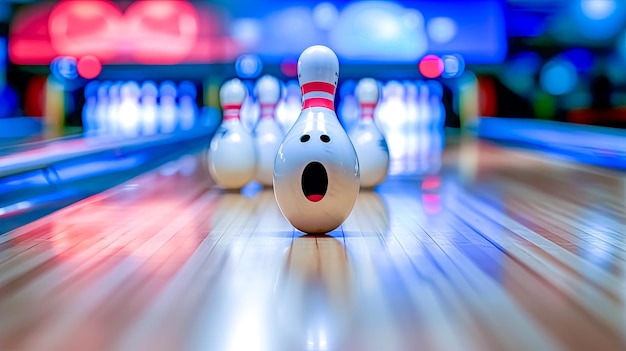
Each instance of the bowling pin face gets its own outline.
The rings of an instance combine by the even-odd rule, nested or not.
[[[224,114],[224,120],[211,141],[208,153],[209,170],[212,177],[219,186],[228,189],[240,189],[253,179],[256,169],[256,152],[253,138],[243,127],[239,118],[242,103],[246,95],[246,88],[237,78],[224,83],[220,92],[220,98]]]
[[[355,91],[356,97],[359,103],[361,111],[361,118],[356,127],[351,130],[350,136],[359,160],[361,186],[365,188],[373,187],[383,181],[387,175],[389,164],[389,153],[386,141],[383,135],[374,122],[373,118],[375,109],[379,99],[379,88],[377,83],[374,79],[368,78],[363,78],[358,84]]]
[[[303,108],[297,121],[287,134],[278,151],[274,167],[274,187],[276,199],[283,214],[294,227],[306,233],[323,233],[336,229],[349,215],[354,205],[359,189],[359,165],[353,145],[340,124],[334,111],[334,97],[338,74],[338,59],[331,50],[322,46],[314,46],[304,51],[299,60],[298,67],[299,79],[303,94]]]

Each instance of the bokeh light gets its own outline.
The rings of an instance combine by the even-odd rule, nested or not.
[[[392,60],[399,61],[415,60],[425,53],[428,47],[428,42],[422,20],[421,13],[414,9],[408,9],[398,4],[390,2],[377,1],[375,2],[357,2],[351,3],[342,10],[336,25],[329,33],[329,41],[332,48],[336,50],[337,54],[348,59]]]
[[[55,58],[51,63],[50,68],[52,75],[61,80],[70,80],[74,79],[78,77],[77,66],[77,60],[73,57],[64,56]]]
[[[575,66],[567,60],[560,58],[555,58],[545,64],[540,73],[540,83],[545,91],[553,95],[562,95],[571,91],[577,83],[577,74]]]
[[[339,15],[339,13],[335,5],[329,2],[321,2],[313,8],[313,19],[315,23],[320,29],[327,30],[332,29],[336,23]]]
[[[446,43],[453,39],[457,32],[457,26],[456,22],[452,19],[448,17],[436,17],[428,21],[427,30],[430,39],[438,43]]]
[[[250,18],[242,18],[234,21],[231,27],[231,31],[232,35],[239,43],[245,47],[253,47],[258,44],[261,40],[261,36],[263,32],[262,24],[258,19]]]
[[[595,20],[600,20],[604,19],[608,17],[615,12],[617,6],[615,0],[581,0],[580,4],[583,14],[589,18]]]
[[[91,56],[85,56],[80,58],[77,64],[77,70],[79,75],[84,78],[88,79],[92,79],[96,77],[100,74],[102,70],[102,66],[98,58]]]
[[[236,59],[235,65],[236,71],[238,76],[242,78],[256,78],[261,73],[263,68],[263,64],[261,60],[258,55],[246,54],[241,56]]]
[[[542,63],[542,58],[537,53],[529,51],[524,51],[512,57],[508,63],[504,66],[502,77],[504,85],[505,84],[516,93],[524,96],[529,97],[536,85],[535,78],[541,67]]]
[[[444,67],[444,63],[441,58],[436,55],[429,54],[425,56],[420,60],[419,65],[419,71],[424,77],[429,78],[435,78],[439,77],[443,73]]]
[[[570,36],[575,32],[583,38],[597,41],[608,40],[615,36],[623,26],[626,16],[626,3],[621,0],[581,0],[571,1],[569,3],[571,7],[570,16],[565,17],[573,19],[573,23],[564,24],[561,30],[563,36]]]
[[[463,72],[465,68],[465,61],[461,55],[456,54],[454,55],[446,55],[442,56],[443,65],[444,65],[443,71],[441,75],[445,78],[455,78],[460,76]]]

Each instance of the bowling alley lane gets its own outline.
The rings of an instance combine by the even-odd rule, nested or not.
[[[351,215],[341,227],[327,235],[307,236],[293,229],[281,214],[271,189],[249,186],[241,192],[226,192],[215,187],[209,177],[204,154],[187,155],[122,184],[0,236],[0,350],[561,350],[623,350],[626,344],[624,219],[626,196],[624,173],[559,160],[542,153],[502,147],[485,141],[449,139],[439,173],[417,177],[392,176],[374,191],[361,191]]]

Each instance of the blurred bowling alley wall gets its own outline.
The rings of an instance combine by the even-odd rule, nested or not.
[[[380,80],[388,123],[401,123],[415,106],[450,128],[470,125],[477,116],[533,118],[622,127],[626,118],[626,2],[618,0],[510,0],[320,1],[186,0],[132,1],[91,0],[87,1],[46,1],[10,0],[0,2],[0,100],[0,117],[4,120],[27,117],[45,121],[44,125],[61,133],[81,130],[85,123],[85,105],[91,92],[85,90],[89,83],[111,85],[133,82],[140,86],[148,81],[155,84],[190,82],[197,90],[194,96],[200,119],[219,119],[218,86],[227,78],[238,76],[252,89],[255,79],[266,73],[276,75],[284,84],[285,95],[291,94],[296,107],[281,107],[286,119],[297,110],[296,62],[301,51],[309,45],[320,44],[332,47],[341,61],[340,80],[336,104],[339,116],[345,127],[353,122],[357,112],[353,92],[356,81],[365,75]]]

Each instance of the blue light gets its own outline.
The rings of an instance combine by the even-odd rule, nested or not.
[[[454,78],[460,76],[464,72],[465,66],[465,62],[462,56],[457,54],[453,55],[447,55],[441,56],[444,64],[444,70],[441,77],[448,78]]]
[[[419,59],[428,50],[428,42],[425,31],[423,17],[419,11],[406,8],[396,3],[379,1],[355,2],[345,7],[340,15],[336,26],[329,33],[331,47],[340,55],[348,59],[400,61],[411,61]]]
[[[593,40],[607,40],[613,38],[621,28],[626,18],[626,6],[623,1],[609,0],[579,0],[577,1],[571,1],[572,17],[574,21],[574,26],[567,26],[577,29],[580,35],[585,38]]]
[[[562,53],[562,57],[566,58],[569,61],[575,66],[578,71],[584,73],[588,72],[592,69],[594,62],[594,57],[592,53],[587,50],[580,48],[575,48]]]
[[[235,68],[238,76],[242,78],[256,78],[262,72],[263,66],[261,59],[257,55],[247,54],[238,57],[235,63]]]
[[[509,64],[504,67],[503,82],[512,90],[516,93],[523,96],[530,96],[535,88],[535,76],[541,67],[542,61],[541,57],[536,52],[522,52],[511,59]]]
[[[61,80],[72,80],[78,78],[77,65],[77,61],[75,58],[66,56],[64,57],[58,57],[52,60],[50,67],[51,72],[53,76]]]
[[[90,81],[85,87],[84,91],[84,95],[86,99],[91,98],[96,98],[98,93],[99,85],[100,87],[100,82],[96,81]]]
[[[581,0],[580,4],[583,14],[589,18],[595,20],[600,20],[605,19],[612,15],[615,11],[617,6],[615,0]]]
[[[192,98],[195,99],[197,94],[197,90],[196,86],[190,81],[186,80],[180,83],[178,88],[179,92],[179,96],[187,96]]]
[[[542,68],[540,75],[540,83],[545,91],[553,95],[560,95],[568,93],[573,89],[577,82],[577,74],[576,69],[573,64],[563,59],[558,58],[550,61]]]
[[[430,39],[435,42],[440,43],[447,43],[453,39],[457,32],[457,26],[456,22],[452,19],[448,17],[436,17],[428,21],[427,29]]]
[[[320,29],[327,30],[332,29],[334,25],[335,25],[339,15],[338,11],[334,4],[327,2],[323,2],[316,5],[313,9],[313,19],[315,23]]]
[[[261,22],[257,19],[251,18],[242,18],[234,21],[231,27],[231,34],[239,43],[245,47],[253,47],[259,43],[262,37],[262,26]]]

